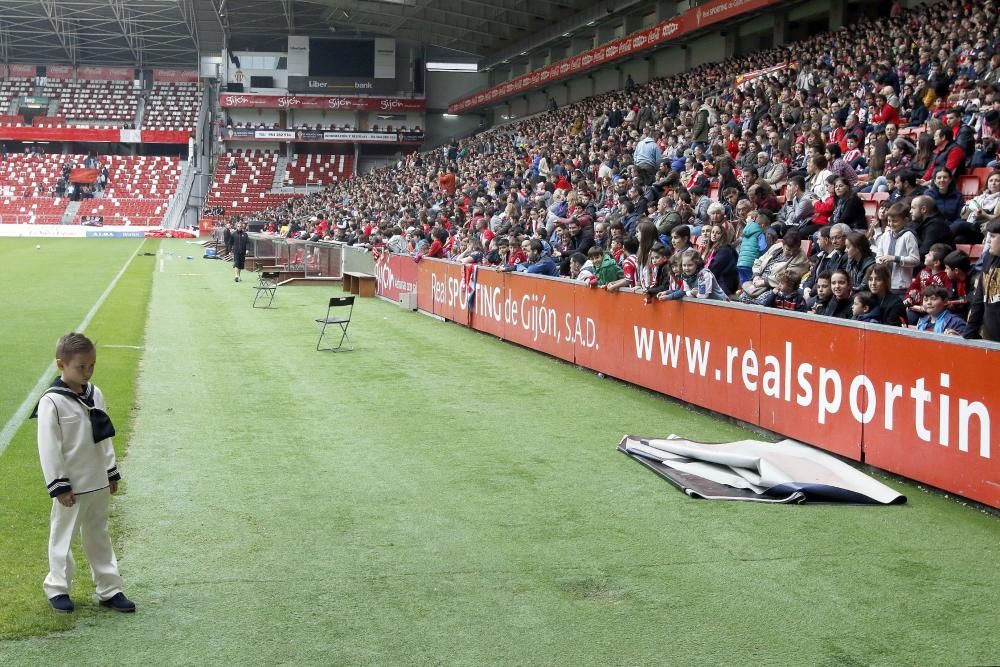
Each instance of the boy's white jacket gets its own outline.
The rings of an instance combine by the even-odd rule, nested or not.
[[[43,473],[51,498],[69,492],[80,494],[96,491],[109,486],[109,481],[120,479],[111,437],[94,443],[89,412],[79,401],[57,393],[49,393],[42,396],[38,405],[38,449]],[[106,411],[106,406],[102,392],[92,384],[88,384],[83,399],[93,399],[95,407]]]

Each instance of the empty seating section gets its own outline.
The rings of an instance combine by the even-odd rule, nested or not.
[[[226,216],[247,214],[278,206],[294,196],[290,194],[280,194],[271,192],[275,174],[278,156],[274,153],[239,149],[221,154],[217,162],[213,186],[206,206],[210,209],[220,208],[224,210]],[[235,159],[235,170],[229,166],[231,159]]]
[[[169,199],[128,199],[106,198],[86,200],[82,202],[74,219],[74,224],[80,224],[83,216],[103,216],[103,225],[120,225],[157,226],[161,224],[169,204]]]
[[[72,222],[81,223],[81,216],[98,215],[104,216],[104,224],[160,225],[169,202],[176,191],[182,169],[180,159],[175,156],[124,156],[106,155],[97,157],[108,168],[109,180],[101,199],[84,199]],[[59,223],[69,201],[49,197],[61,174],[63,165],[69,160],[82,165],[86,155],[31,155],[11,154],[6,161],[0,161],[0,221],[7,223],[23,222],[46,223]]]
[[[284,181],[285,186],[300,186],[317,184],[326,185],[349,178],[353,170],[353,156],[347,155],[330,155],[296,154],[288,164]]]
[[[24,125],[24,119],[21,115],[0,114],[0,127],[20,127]]]
[[[182,168],[179,157],[155,156],[105,156],[100,159],[108,167],[109,181],[105,193],[105,197],[144,199],[165,199],[171,197],[176,191]]]
[[[155,82],[146,103],[143,127],[147,129],[194,130],[196,126],[200,104],[201,94],[196,83],[169,83]]]
[[[21,78],[11,78],[9,79],[0,80],[0,115],[4,115],[8,114],[14,101],[19,100],[20,97],[32,95],[34,88],[33,80]],[[0,121],[0,125],[4,124]]]
[[[59,224],[69,202],[64,199],[40,198],[11,198],[0,193],[0,222],[5,223],[32,224]]]
[[[7,197],[29,197],[49,195],[57,183],[61,174],[61,169],[66,160],[77,158],[82,161],[85,156],[53,155],[42,155],[11,153],[6,160],[0,162],[0,193]]]
[[[135,122],[138,99],[138,95],[131,81],[50,81],[43,88],[42,96],[59,99],[59,115],[71,121],[83,121],[97,125],[106,124],[120,125]]]

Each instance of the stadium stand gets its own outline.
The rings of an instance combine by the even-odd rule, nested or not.
[[[171,198],[175,194],[182,169],[179,157],[98,155],[93,158],[108,170],[108,185],[93,199],[83,199],[73,221],[78,224],[87,216],[103,216],[106,224],[159,225]],[[55,224],[60,222],[69,202],[66,198],[45,197],[52,194],[67,163],[83,164],[87,156],[77,154],[65,155],[12,154],[0,163],[0,219],[7,223]]]
[[[134,123],[139,97],[131,82],[115,81],[57,81],[49,80],[43,87],[43,96],[59,99],[59,113],[62,117],[71,121],[82,121],[99,124],[102,120],[106,123],[125,124]]]
[[[155,82],[146,103],[143,127],[150,129],[194,130],[200,106],[200,93],[196,83],[189,83]]]
[[[18,78],[0,79],[0,113],[6,114],[14,101],[23,96],[32,94],[34,84],[30,79]]]
[[[347,155],[335,155],[295,154],[287,166],[284,182],[287,186],[328,185],[350,177],[353,172],[353,156]]]
[[[0,222],[8,223],[33,224],[58,224],[65,213],[68,201],[64,199],[38,198],[22,198],[12,199],[0,194]]]
[[[271,192],[277,167],[278,155],[267,151],[238,149],[220,154],[216,165],[215,176],[206,207],[210,209],[223,209],[226,215],[245,215],[272,208],[287,201],[292,195]]]
[[[528,238],[539,238],[558,261],[561,275],[571,275],[567,257],[594,244],[591,236],[623,238],[652,229],[659,238],[644,238],[642,248],[658,241],[682,249],[671,229],[687,226],[696,249],[734,298],[749,299],[740,282],[752,277],[762,282],[760,305],[774,305],[770,290],[778,285],[767,261],[782,254],[755,246],[759,235],[771,246],[792,228],[812,243],[785,246],[796,261],[795,282],[811,271],[801,247],[813,246],[813,265],[848,269],[853,289],[864,290],[879,238],[888,234],[885,212],[898,210],[909,219],[910,203],[921,194],[911,220],[914,256],[886,262],[901,275],[910,275],[933,243],[944,241],[949,252],[961,243],[971,250],[982,240],[984,223],[1000,212],[1000,179],[959,180],[969,168],[998,168],[1000,54],[996,53],[997,14],[982,7],[946,0],[877,20],[863,19],[848,30],[823,34],[780,48],[695,68],[684,73],[596,96],[459,141],[443,149],[400,160],[394,169],[382,169],[255,215],[298,237],[316,238],[315,219],[349,202],[350,214],[338,214],[338,225],[323,226],[329,238],[378,247],[407,228],[409,252],[502,265],[512,260],[489,251],[493,235],[506,236],[515,250]],[[648,287],[656,271],[640,253],[629,258],[618,246],[615,259],[626,266],[628,287]],[[809,303],[815,311],[851,318],[850,289],[843,304]],[[829,224],[838,230],[833,248],[816,230]],[[964,196],[979,203],[981,214],[961,213]],[[797,175],[805,180],[805,195],[784,188]],[[911,325],[923,315],[919,303],[906,304]],[[586,233],[572,238],[567,231],[573,219]],[[805,217],[796,209],[806,197],[814,210]],[[723,254],[732,259],[727,267],[715,266],[712,261]],[[968,302],[956,298],[954,311],[963,315]],[[954,293],[969,287],[941,279]],[[651,153],[651,168],[635,165]],[[932,48],[946,40],[954,49]],[[872,209],[866,217],[862,194]]]

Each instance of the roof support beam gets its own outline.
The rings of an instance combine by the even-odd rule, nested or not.
[[[137,67],[142,67],[143,64],[141,40],[136,33],[136,28],[134,20],[125,5],[124,0],[108,0],[111,10],[121,29],[122,34],[134,58]]]
[[[56,4],[55,0],[39,0],[39,3],[42,7],[64,51],[68,57],[71,64],[75,66],[78,61],[78,46],[76,34],[63,16],[62,9]]]
[[[187,28],[196,52],[196,59],[200,59],[201,52],[198,30],[198,23],[193,0],[179,0],[178,5],[182,18]]]
[[[289,34],[293,34],[295,30],[294,0],[281,0],[282,7],[289,32]]]

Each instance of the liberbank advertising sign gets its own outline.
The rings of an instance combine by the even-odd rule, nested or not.
[[[395,79],[385,79],[342,77],[298,76],[288,76],[288,91],[294,93],[331,94],[366,93],[390,93],[395,91],[396,85]]]

